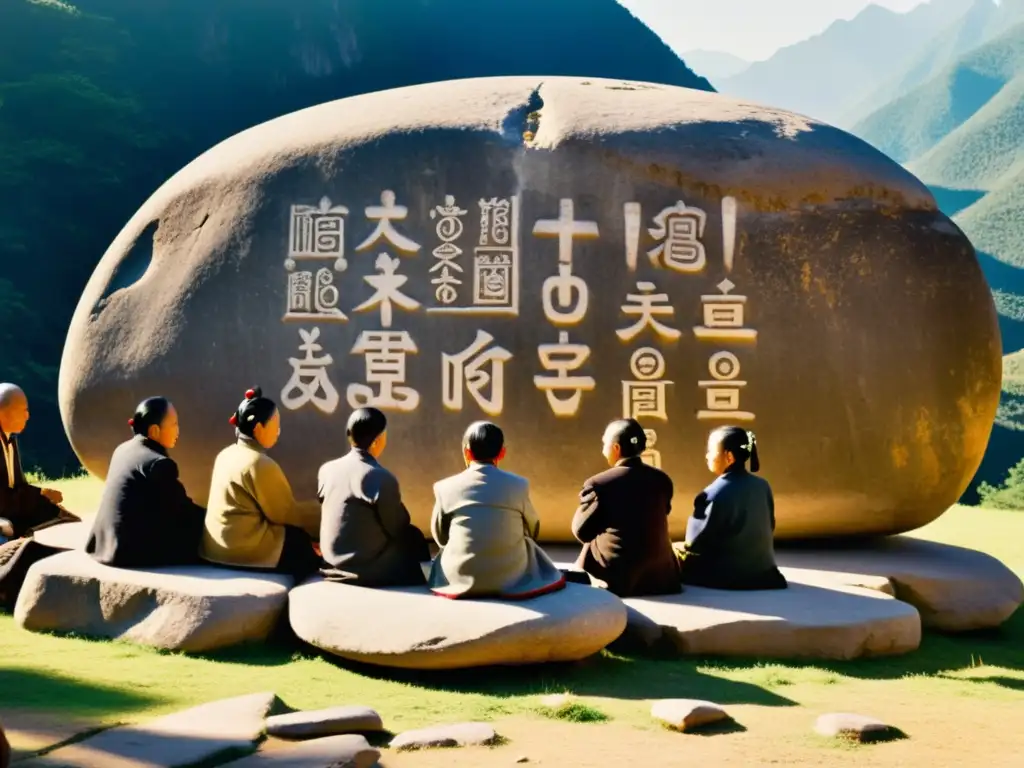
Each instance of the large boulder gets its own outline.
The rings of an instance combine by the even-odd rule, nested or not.
[[[374,589],[327,582],[317,577],[291,591],[288,609],[291,626],[297,637],[322,650],[350,660],[384,666],[417,669],[448,669],[495,665],[519,665],[546,662],[577,661],[596,653],[618,638],[626,626],[626,608],[618,598],[602,590],[569,583],[565,589],[525,601],[448,599],[434,595],[424,587]]]
[[[28,571],[14,610],[15,621],[26,630],[42,632],[73,632],[92,637],[122,639],[166,650],[202,652],[250,641],[261,641],[270,634],[286,606],[291,576],[242,572],[209,566],[188,566],[147,570],[118,569],[99,564],[80,549],[59,553],[35,563]]]
[[[60,408],[73,446],[89,470],[103,477],[112,449],[128,436],[124,421],[140,398],[162,392],[178,403],[183,429],[176,456],[191,495],[205,499],[213,457],[233,437],[226,420],[246,387],[258,382],[284,405],[284,435],[275,453],[301,496],[313,496],[317,465],[343,451],[345,418],[353,407],[371,403],[389,412],[391,441],[384,461],[398,473],[417,525],[427,526],[435,480],[462,467],[458,441],[468,421],[493,417],[506,428],[510,450],[507,467],[530,478],[545,539],[566,540],[580,482],[603,466],[597,444],[604,423],[625,413],[638,416],[653,438],[647,458],[670,472],[683,503],[710,481],[703,460],[708,429],[732,422],[756,429],[775,491],[779,537],[890,534],[926,524],[951,505],[966,488],[984,453],[1000,393],[1000,345],[993,301],[968,239],[937,207],[928,189],[900,166],[848,133],[790,113],[689,89],[595,78],[482,78],[405,88],[324,104],[259,125],[214,147],[170,179],[147,201],[110,246],[84,292],[69,331],[60,373]],[[677,515],[672,533],[682,536],[686,515]]]

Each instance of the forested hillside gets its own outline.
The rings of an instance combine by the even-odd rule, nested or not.
[[[81,290],[106,247],[137,207],[169,176],[210,146],[249,126],[307,106],[361,93],[437,80],[496,75],[577,75],[650,81],[710,90],[656,35],[613,0],[138,0],[0,0],[0,200],[0,324],[4,353],[0,359],[0,379],[21,382],[31,395],[33,419],[23,441],[27,462],[55,474],[78,465],[64,438],[55,403],[57,369],[66,329]]]

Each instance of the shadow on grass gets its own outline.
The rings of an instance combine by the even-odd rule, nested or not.
[[[0,668],[0,709],[37,709],[51,712],[55,711],[86,717],[99,717],[123,713],[127,710],[145,709],[171,700],[165,697],[130,689],[131,683],[126,680],[124,689],[92,684],[57,674],[22,668]]]
[[[457,670],[424,671],[382,668],[339,659],[325,654],[320,657],[334,665],[365,677],[454,693],[499,696],[526,696],[568,692],[579,696],[606,697],[627,700],[637,700],[682,697],[709,700],[724,704],[749,704],[765,706],[794,706],[794,701],[755,684],[725,679],[700,672],[698,659],[682,658],[668,660],[621,656],[607,651],[579,662],[571,663],[555,663],[526,667],[485,667]]]

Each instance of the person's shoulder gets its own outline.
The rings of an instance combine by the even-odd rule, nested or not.
[[[509,485],[524,489],[528,489],[530,484],[528,479],[521,475],[495,467],[494,468],[496,476]]]
[[[434,482],[433,487],[435,494],[440,494],[451,488],[461,486],[465,481],[466,470],[446,477]]]

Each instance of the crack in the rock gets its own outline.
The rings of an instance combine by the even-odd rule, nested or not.
[[[540,82],[531,92],[525,104],[511,111],[504,120],[502,126],[502,132],[505,137],[518,142],[528,143],[534,139],[540,126],[541,111],[545,105],[540,93],[544,82]]]

